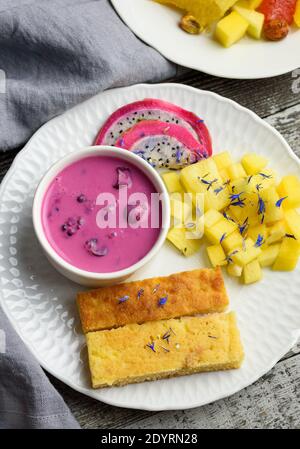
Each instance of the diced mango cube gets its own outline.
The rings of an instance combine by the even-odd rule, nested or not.
[[[295,210],[294,209],[290,209],[285,211],[285,216],[284,216],[287,228],[287,233],[295,236],[296,239],[300,241],[300,217],[299,213]]]
[[[285,222],[282,220],[269,227],[268,230],[268,236],[266,241],[267,245],[271,245],[271,244],[280,242],[284,237],[286,234],[286,227]]]
[[[262,247],[262,251],[260,255],[258,256],[258,260],[262,268],[263,267],[268,267],[273,265],[278,255],[280,247],[280,243],[276,244],[275,244],[268,246],[266,246]]]
[[[283,208],[296,208],[300,207],[300,180],[297,176],[293,175],[288,175],[283,177],[277,189],[278,193],[281,198],[287,197],[283,202]]]
[[[268,162],[268,160],[262,156],[259,155],[254,153],[249,153],[244,155],[241,161],[242,164],[245,170],[248,175],[254,175],[258,173],[265,168]]]
[[[236,231],[225,237],[226,238],[222,241],[222,245],[226,252],[229,253],[230,253],[236,249],[241,247],[243,243],[243,238],[239,231],[237,229]]]
[[[199,251],[202,241],[199,239],[193,239],[187,238],[189,235],[188,231],[184,228],[171,228],[168,233],[167,238],[183,255],[187,257]]]
[[[251,191],[257,191],[257,186],[259,186],[260,190],[264,190],[275,186],[276,184],[277,175],[275,171],[271,169],[266,168],[259,173],[255,175],[250,175],[247,179],[248,184]]]
[[[204,234],[208,239],[211,243],[216,244],[221,243],[225,238],[227,236],[234,232],[237,228],[237,227],[236,223],[234,223],[222,217],[222,219],[216,223],[216,224],[209,228],[205,228]]]
[[[259,235],[262,236],[264,242],[265,241],[266,241],[268,235],[267,228],[265,224],[260,224],[258,225],[249,227],[249,228],[247,232],[247,236],[253,240],[255,243],[257,240]]]
[[[216,164],[219,171],[226,168],[233,163],[230,153],[227,151],[225,151],[214,155],[213,158]]]
[[[244,267],[243,274],[243,279],[245,284],[251,284],[259,281],[262,277],[262,272],[261,267],[257,259],[255,259],[249,263]]]
[[[232,11],[230,14],[221,19],[218,23],[216,28],[215,35],[216,39],[225,47],[229,47],[241,39],[245,34],[249,25],[248,21],[246,20],[239,14],[235,11]]]
[[[208,246],[207,249],[207,253],[211,263],[213,267],[219,266],[223,266],[227,265],[227,261],[225,253],[221,245],[217,244],[218,245]]]
[[[211,227],[219,221],[222,220],[223,216],[221,213],[213,209],[209,210],[204,214],[204,229],[209,228]]]
[[[279,196],[274,187],[272,187],[265,190],[260,191],[260,196],[264,202],[265,208],[265,212],[259,215],[262,218],[264,214],[264,224],[271,224],[276,222],[282,220],[284,216],[282,206],[278,205]]]
[[[228,174],[231,181],[234,181],[240,178],[246,177],[247,175],[241,163],[235,163],[227,167]]]
[[[296,9],[294,15],[294,21],[297,27],[300,27],[300,0],[298,0],[296,5]]]
[[[162,177],[169,193],[176,193],[174,192],[184,193],[184,190],[180,182],[180,180],[178,174],[175,172],[167,172],[162,174]]]
[[[273,270],[278,271],[292,271],[296,268],[299,257],[300,251],[300,247],[299,242],[291,238],[285,237],[280,246],[279,252],[277,257],[272,267]]]
[[[229,179],[229,177],[228,170],[225,168],[221,169],[219,169],[219,172],[220,176],[224,182],[224,183],[228,181]]]
[[[243,267],[240,266],[233,263],[229,263],[227,267],[227,271],[230,276],[235,277],[239,277],[241,276],[243,271]]]
[[[176,225],[180,224],[184,224],[189,217],[191,222],[192,220],[192,209],[191,205],[187,202],[185,202],[178,198],[179,194],[175,193],[177,194],[172,194],[170,198],[170,206],[171,218],[172,216]]]
[[[238,249],[237,253],[232,255],[231,257],[234,263],[243,266],[243,267],[251,262],[259,256],[261,252],[261,248],[255,246],[255,242],[251,239],[247,238],[244,243],[242,247]]]
[[[204,210],[206,211],[212,209],[214,209],[218,211],[222,210],[228,206],[230,202],[229,196],[229,192],[228,187],[223,185],[223,181],[220,183],[216,183],[209,191],[205,192],[204,197]]]
[[[236,4],[236,6],[240,6],[244,8],[253,9],[255,9],[254,10],[258,8],[262,2],[262,0],[239,0]]]
[[[265,17],[262,13],[239,6],[234,6],[234,11],[235,11],[241,15],[249,24],[247,29],[247,33],[252,37],[256,39],[260,39],[261,38],[264,22]]]

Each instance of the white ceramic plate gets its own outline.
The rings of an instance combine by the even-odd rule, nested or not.
[[[180,12],[172,8],[156,3],[151,0],[111,0],[120,16],[139,38],[156,49],[168,59],[180,65],[201,71],[215,76],[238,79],[252,79],[276,76],[292,71],[300,66],[300,31],[294,28],[285,40],[277,42],[270,42],[262,40],[257,41],[251,38],[245,37],[240,42],[228,49],[224,49],[208,34],[197,36],[190,35],[182,31],[178,26],[181,16]]]
[[[215,151],[229,149],[237,160],[245,151],[254,150],[270,158],[272,165],[281,175],[288,172],[300,173],[299,162],[282,137],[276,131],[250,111],[229,100],[212,93],[174,84],[142,85],[108,91],[95,97],[47,123],[36,133],[16,159],[1,185],[0,196],[0,297],[1,303],[13,326],[43,367],[49,372],[73,388],[99,400],[119,406],[151,410],[184,409],[202,405],[232,394],[252,383],[269,370],[292,347],[300,333],[300,267],[291,273],[265,271],[263,282],[246,287],[224,276],[231,300],[231,308],[236,311],[246,356],[242,369],[225,372],[208,373],[117,388],[91,390],[84,340],[75,303],[75,296],[80,287],[66,280],[53,269],[44,256],[35,238],[32,225],[31,210],[33,196],[36,185],[49,166],[62,156],[92,143],[100,126],[111,112],[125,103],[148,97],[165,99],[195,112],[204,118],[211,132]],[[133,278],[143,278],[208,266],[204,253],[187,259],[177,253],[167,242],[156,258]]]

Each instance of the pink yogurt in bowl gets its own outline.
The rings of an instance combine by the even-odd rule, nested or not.
[[[124,280],[149,261],[158,251],[164,242],[169,226],[169,203],[168,194],[163,182],[157,172],[145,161],[131,152],[113,147],[95,146],[71,153],[60,160],[49,169],[41,181],[36,191],[33,206],[33,224],[38,239],[47,257],[57,270],[70,279],[82,285],[97,286],[113,284]]]

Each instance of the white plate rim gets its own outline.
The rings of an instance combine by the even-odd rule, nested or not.
[[[151,36],[146,35],[141,32],[136,28],[134,20],[131,20],[130,16],[125,14],[123,7],[124,7],[123,0],[110,0],[117,13],[125,24],[130,28],[137,37],[160,53],[164,57],[175,64],[184,66],[190,69],[202,72],[216,77],[241,80],[263,79],[280,76],[289,73],[298,68],[298,64],[293,65],[281,70],[272,70],[266,71],[257,75],[245,76],[247,75],[241,75],[237,76],[231,73],[230,76],[215,70],[205,68],[205,65],[201,65],[193,64],[189,63],[188,65],[182,63],[179,58],[177,59],[173,57],[166,51],[154,42],[151,38]],[[168,5],[160,5],[166,7]]]
[[[208,404],[207,400],[191,402],[189,405],[175,407],[146,406],[142,403],[129,403],[118,400],[116,401],[105,398],[105,400],[97,398],[97,390],[83,388],[54,372],[43,360],[15,325],[14,321],[2,297],[0,289],[0,302],[1,306],[13,328],[31,353],[36,359],[43,369],[62,382],[77,391],[101,402],[122,408],[137,409],[149,411],[177,410],[190,409]],[[232,107],[247,114],[262,126],[268,128],[281,142],[287,151],[288,156],[294,160],[300,168],[300,162],[298,158],[281,134],[271,125],[262,119],[254,112],[232,100],[213,92],[199,89],[189,86],[177,83],[165,83],[151,84],[143,83],[127,87],[123,87],[109,90],[110,92],[122,90],[127,91],[145,87],[150,90],[154,90],[158,87],[174,87],[192,92],[198,92],[204,95],[210,96],[219,101],[231,104]],[[244,383],[240,383],[238,387],[231,390],[223,394],[217,394],[208,402],[211,403],[230,396],[238,392],[251,385],[272,369],[276,364],[297,342],[300,337],[300,329],[291,329],[290,334],[290,340],[282,350],[259,374],[247,379]],[[29,150],[31,141],[40,131],[54,122],[60,119],[61,115],[55,117],[40,127],[33,135],[21,151],[16,156],[8,171],[1,182],[0,189],[0,196],[19,162],[23,155]],[[82,102],[67,111],[62,115],[67,114],[79,107],[86,102]]]

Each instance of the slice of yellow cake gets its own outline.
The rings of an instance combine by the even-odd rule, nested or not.
[[[154,0],[160,3],[165,4],[173,5],[193,15],[202,27],[206,27],[210,25],[214,22],[222,18],[227,11],[236,3],[236,0]]]
[[[144,322],[161,320],[191,315],[225,311],[229,301],[220,267],[213,269],[201,269],[173,274],[169,276],[152,278],[139,281],[130,282],[80,293],[76,296],[82,325],[84,333],[123,326],[132,323],[140,324]]]
[[[226,314],[215,314],[199,317],[189,317],[162,321],[148,322],[141,325],[132,324],[116,329],[87,333],[86,337],[87,341],[89,361],[93,388],[122,385],[208,371],[226,370],[239,368],[243,359],[243,350],[236,322],[235,314],[233,312]]]

